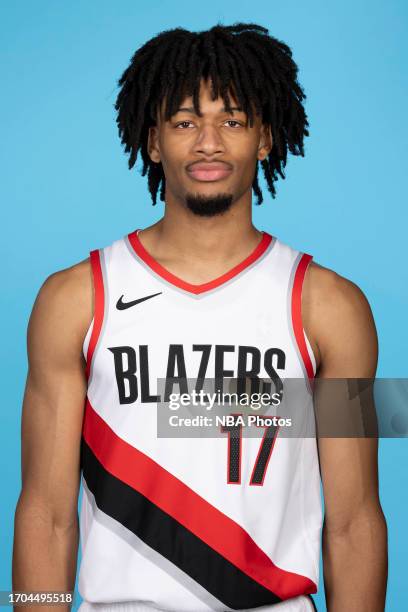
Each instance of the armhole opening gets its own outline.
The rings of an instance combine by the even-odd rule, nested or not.
[[[92,362],[96,347],[101,334],[105,313],[105,291],[102,264],[102,254],[100,250],[95,250],[90,252],[90,259],[92,274],[94,293],[94,313],[92,321],[85,337],[83,345],[86,357],[86,374],[88,381],[90,376]]]
[[[303,327],[302,314],[302,293],[303,283],[308,266],[312,259],[312,255],[304,253],[299,255],[295,267],[291,296],[291,315],[294,338],[304,369],[307,379],[314,379],[316,371],[316,360],[309,340]]]

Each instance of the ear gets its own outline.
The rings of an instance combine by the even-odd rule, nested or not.
[[[161,160],[158,133],[158,129],[157,125],[149,127],[148,135],[147,150],[150,157],[152,161],[159,164]]]
[[[268,155],[272,149],[273,143],[272,135],[271,130],[271,126],[267,124],[262,124],[260,132],[260,139],[258,149],[258,160],[263,161]]]

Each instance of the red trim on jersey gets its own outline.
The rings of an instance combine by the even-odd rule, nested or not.
[[[263,234],[262,239],[249,256],[247,256],[244,260],[222,275],[208,282],[200,284],[193,284],[183,280],[166,269],[149,254],[142,244],[137,234],[138,229],[128,235],[130,243],[138,256],[156,273],[169,282],[178,287],[195,294],[199,294],[219,286],[231,279],[257,260],[266,250],[272,240],[272,236],[266,232],[262,232]]]
[[[301,307],[301,299],[303,282],[308,265],[312,259],[312,256],[308,254],[303,254],[296,269],[292,291],[291,308],[292,321],[295,338],[301,354],[309,379],[314,379],[314,373],[313,366],[305,340],[302,320]]]
[[[87,352],[86,365],[86,376],[89,378],[91,362],[94,352],[101,330],[103,321],[105,305],[104,304],[104,289],[102,269],[101,264],[99,250],[95,250],[90,252],[90,260],[93,278],[94,292],[94,315],[93,326]]]
[[[245,529],[199,495],[180,480],[148,456],[119,437],[111,428],[95,411],[87,398],[83,428],[82,432],[84,439],[97,459],[108,472],[140,493],[198,537],[214,550],[257,582],[283,599],[316,592],[317,588],[314,582],[307,577],[281,569],[275,565],[265,552],[258,546]]]

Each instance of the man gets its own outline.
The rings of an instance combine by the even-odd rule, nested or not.
[[[143,230],[136,230],[82,262],[47,279],[37,297],[28,330],[29,370],[23,410],[22,445],[23,485],[16,512],[13,582],[14,590],[73,590],[79,537],[77,505],[81,467],[84,488],[81,515],[82,563],[78,580],[84,609],[228,610],[237,609],[311,610],[317,587],[321,525],[319,478],[321,474],[325,504],[323,552],[327,608],[330,612],[378,612],[384,609],[387,563],[385,522],[378,498],[376,439],[322,438],[288,438],[280,427],[259,425],[263,437],[244,437],[241,426],[223,426],[215,437],[158,436],[158,407],[173,390],[187,390],[187,380],[214,379],[218,390],[225,390],[229,378],[282,388],[285,378],[298,380],[301,392],[296,409],[300,418],[311,416],[311,379],[374,377],[377,360],[377,338],[370,307],[359,287],[251,224],[251,190],[263,202],[258,179],[259,162],[273,198],[277,176],[282,176],[288,152],[301,156],[308,125],[302,102],[304,98],[290,49],[258,25],[236,24],[198,33],[177,29],[161,33],[136,52],[122,78],[116,106],[119,131],[132,168],[140,151],[154,204],[159,194],[166,206],[162,220]]]

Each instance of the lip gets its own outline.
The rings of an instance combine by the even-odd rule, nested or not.
[[[233,169],[227,164],[223,162],[195,162],[188,167],[187,171],[191,178],[198,181],[207,182],[220,180],[230,175]]]

